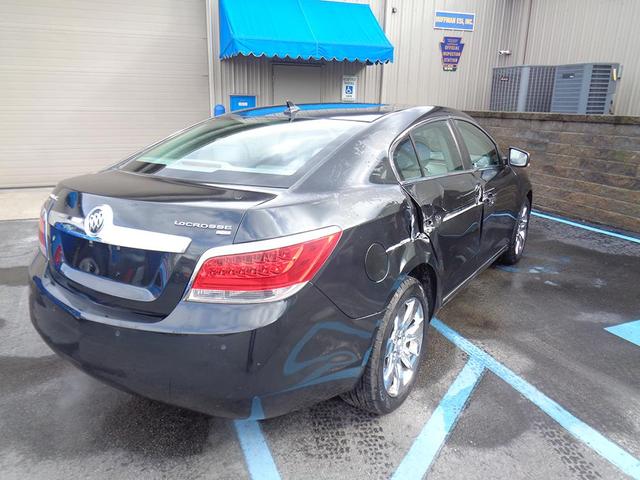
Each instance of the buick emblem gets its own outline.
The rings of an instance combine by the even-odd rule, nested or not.
[[[96,235],[102,231],[105,226],[112,218],[112,211],[107,205],[104,205],[93,208],[85,218],[85,230],[87,234]]]

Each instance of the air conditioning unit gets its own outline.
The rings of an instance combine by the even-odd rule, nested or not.
[[[547,112],[550,110],[556,66],[545,66],[525,65],[523,66],[499,67],[493,68],[493,72],[490,102],[490,110],[495,111]]]
[[[551,111],[556,112],[580,114],[608,114],[613,113],[613,102],[617,82],[620,77],[620,64],[614,63],[588,63],[584,64],[563,65],[557,66],[555,70],[555,79],[551,104]]]

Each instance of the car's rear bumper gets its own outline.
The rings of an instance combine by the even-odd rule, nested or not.
[[[99,321],[94,311],[90,321],[83,314],[83,310],[70,302],[69,291],[62,300],[43,282],[46,266],[39,254],[30,268],[30,309],[32,322],[41,336],[53,350],[92,376],[121,389],[164,402],[214,415],[238,418],[276,416],[349,390],[353,387],[366,363],[378,315],[355,320],[347,317],[313,285],[309,284],[292,299],[279,307],[277,320],[259,328],[224,334],[197,333],[192,326],[187,333],[161,332],[152,324],[141,324],[133,329]],[[218,316],[228,313],[228,305],[223,308],[215,304],[197,304],[196,308],[203,309],[210,322],[216,322]],[[273,314],[273,304],[265,304],[269,315]],[[210,325],[203,325],[203,332],[210,332]],[[87,299],[78,298],[79,304],[86,305]]]

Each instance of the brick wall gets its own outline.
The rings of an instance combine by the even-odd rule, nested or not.
[[[467,112],[493,135],[505,152],[510,145],[522,148],[531,154],[531,164],[528,171],[533,187],[534,207],[565,216],[640,233],[640,117],[553,114],[548,113],[484,112]]]

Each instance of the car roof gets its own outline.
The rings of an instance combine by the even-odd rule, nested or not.
[[[418,121],[437,116],[452,116],[474,121],[464,112],[451,108],[439,106],[427,106],[399,104],[365,103],[308,103],[294,105],[300,109],[294,114],[294,118],[305,119],[329,119],[364,122],[371,124],[380,120],[401,115],[407,127]],[[230,112],[221,117],[232,117],[246,121],[257,121],[290,118],[287,105],[276,105],[272,106],[260,107]]]
[[[295,118],[321,118],[358,121],[361,122],[373,122],[389,114],[411,109],[418,109],[423,114],[435,108],[430,106],[418,107],[406,105],[371,103],[309,103],[295,105],[300,109],[295,114]],[[229,113],[228,115],[235,115],[244,118],[267,117],[283,117],[287,116],[286,112],[288,107],[285,105],[273,105],[275,106],[260,107],[242,110]]]

